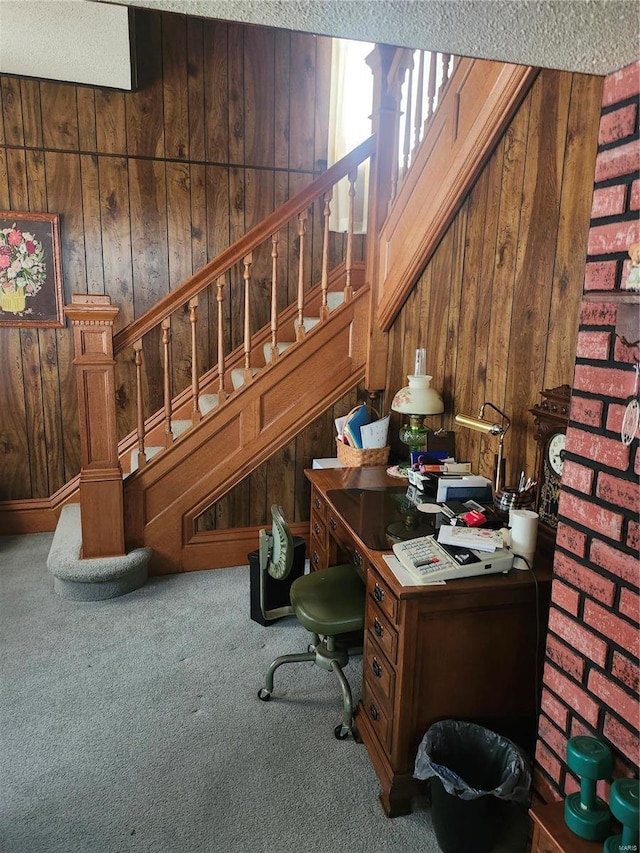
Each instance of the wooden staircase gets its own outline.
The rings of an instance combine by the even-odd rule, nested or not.
[[[361,380],[372,392],[383,387],[387,355],[386,332],[407,291],[406,267],[414,278],[433,250],[435,238],[463,196],[512,112],[534,78],[534,70],[488,63],[497,67],[488,86],[486,63],[458,60],[443,87],[440,108],[451,114],[460,152],[455,159],[465,180],[448,170],[434,193],[428,161],[440,163],[451,143],[434,113],[428,116],[410,159],[405,152],[403,173],[398,173],[400,98],[400,81],[413,61],[407,52],[379,46],[372,61],[375,82],[372,136],[133,323],[113,336],[114,309],[105,297],[79,297],[66,312],[74,324],[83,463],[79,479],[85,556],[105,556],[142,547],[153,548],[152,574],[233,565],[232,549],[219,548],[228,531],[197,532],[197,517]],[[358,164],[371,160],[366,262],[354,264],[352,216],[343,261],[329,269],[329,223],[331,196],[336,183],[347,176],[353,200]],[[137,429],[118,442],[115,437],[114,359],[124,352],[137,373]],[[255,252],[263,251],[271,246],[271,320],[258,330],[251,328],[252,264]],[[296,301],[278,314],[279,235],[284,228],[297,234],[298,282]],[[191,386],[176,392],[172,378],[172,324],[187,315],[191,329]],[[147,418],[144,400],[145,337],[151,333],[152,349],[160,347],[163,358],[163,408]],[[198,366],[198,302],[203,298],[209,306],[217,304],[217,363],[201,376]],[[242,344],[225,354],[224,300],[226,287],[244,287],[244,332]],[[319,283],[310,286],[304,246],[309,211],[316,206],[312,227],[322,234]],[[461,102],[477,93],[472,82],[481,80],[492,109],[475,110],[475,120],[464,125],[459,114]],[[404,230],[401,226],[405,206],[413,218]],[[408,167],[415,161],[420,177]],[[105,515],[104,505],[115,508]]]

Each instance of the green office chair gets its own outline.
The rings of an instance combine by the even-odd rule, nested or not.
[[[305,574],[294,581],[290,590],[291,611],[314,638],[305,653],[283,655],[273,660],[267,672],[264,687],[259,690],[258,697],[264,701],[269,701],[272,695],[275,670],[284,664],[298,662],[312,662],[326,670],[335,672],[341,686],[343,698],[343,722],[334,728],[335,738],[345,739],[351,730],[353,713],[351,689],[342,669],[349,661],[349,641],[353,642],[353,635],[357,633],[358,653],[361,649],[365,604],[365,587],[354,566],[347,564]],[[272,532],[260,531],[259,549],[261,565],[275,578],[284,579],[290,571],[293,560],[293,540],[280,506],[271,506],[272,519]]]

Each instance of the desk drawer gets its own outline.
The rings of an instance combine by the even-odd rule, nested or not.
[[[364,678],[380,696],[386,700],[387,708],[391,710],[393,706],[395,686],[395,672],[378,646],[369,634],[366,639],[364,654],[363,672]]]
[[[363,568],[363,556],[357,548],[349,531],[340,519],[331,511],[328,512],[328,519],[329,535],[337,544],[341,552],[358,568]]]
[[[311,506],[312,514],[320,518],[324,522],[326,522],[327,512],[327,504],[323,497],[318,492],[314,487],[311,499]]]
[[[394,594],[390,590],[378,574],[374,571],[369,571],[367,579],[367,584],[368,594],[372,596],[377,605],[392,624],[397,625],[398,601]]]
[[[398,637],[397,633],[383,614],[380,609],[369,600],[367,603],[366,614],[366,629],[368,637],[378,644],[381,650],[393,666],[397,663],[397,655]]]
[[[369,684],[365,681],[363,685],[362,705],[368,719],[374,730],[379,741],[387,753],[390,749],[391,737],[391,726],[390,719],[385,709],[384,705],[376,695]]]

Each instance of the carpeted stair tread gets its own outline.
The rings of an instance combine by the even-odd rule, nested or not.
[[[148,574],[148,563],[153,551],[148,548],[136,549],[125,555],[101,558],[81,559],[82,536],[80,504],[67,504],[61,511],[47,560],[47,567],[54,576],[54,590],[62,596],[74,600],[102,600],[119,596],[138,588],[146,582]]]

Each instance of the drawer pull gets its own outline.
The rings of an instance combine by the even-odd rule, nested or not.
[[[314,522],[313,526],[313,530],[316,535],[318,535],[320,532],[320,527],[317,522]]]
[[[380,715],[379,711],[374,703],[370,703],[369,709],[370,715],[371,716],[373,720],[378,721],[380,716]]]
[[[374,590],[373,594],[376,601],[382,602],[385,596],[383,590],[378,583],[375,583]]]
[[[329,524],[330,527],[332,531],[335,531],[337,526],[334,518],[331,518]]]
[[[317,496],[314,501],[314,506],[316,509],[320,509],[322,505],[322,504],[319,498]]]
[[[362,566],[363,559],[361,554],[357,551],[355,551],[353,555],[353,561],[355,566],[358,567]]]
[[[311,558],[314,565],[317,566],[319,563],[320,559],[318,553],[314,551]]]
[[[383,628],[381,624],[377,618],[375,618],[374,621],[373,625],[374,631],[378,637],[382,637],[383,633]]]
[[[382,674],[382,667],[376,658],[374,657],[371,664],[374,675],[378,678],[380,678]]]

